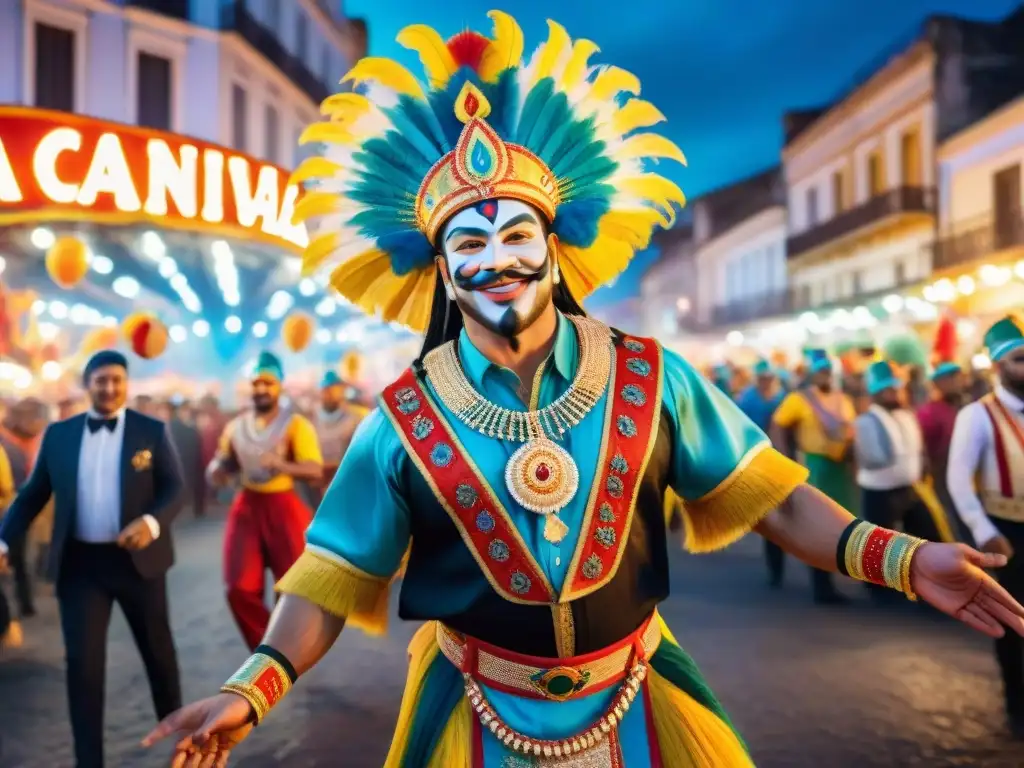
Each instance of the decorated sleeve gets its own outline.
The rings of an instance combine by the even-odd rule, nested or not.
[[[277,585],[278,592],[301,596],[334,615],[345,618],[348,625],[359,627],[372,634],[381,634],[386,630],[389,587],[410,543],[410,521],[408,507],[400,481],[400,465],[404,450],[391,426],[379,411],[373,411],[361,424],[307,532],[305,551]]]
[[[670,469],[670,485],[683,500],[687,550],[695,552],[712,551],[726,546],[746,534],[765,516],[787,498],[794,489],[806,480],[808,471],[772,448],[766,436],[726,395],[707,382],[687,363],[672,351],[664,352],[664,400],[673,427],[673,456]]]
[[[322,464],[323,462],[318,436],[315,428],[311,421],[300,415],[294,415],[291,427],[291,441],[294,460],[298,463],[309,463]]]

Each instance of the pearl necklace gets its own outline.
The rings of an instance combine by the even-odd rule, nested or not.
[[[570,502],[578,490],[579,474],[571,455],[554,441],[579,424],[602,397],[610,379],[613,358],[611,332],[605,325],[586,317],[568,316],[577,332],[580,352],[576,376],[568,389],[549,405],[537,410],[518,411],[499,406],[487,400],[475,390],[466,377],[459,360],[456,344],[450,341],[429,353],[424,360],[424,367],[431,384],[446,408],[469,427],[491,438],[524,443],[510,458],[505,469],[506,486],[514,500],[522,507],[545,517],[544,537],[558,544],[569,530],[556,514]]]

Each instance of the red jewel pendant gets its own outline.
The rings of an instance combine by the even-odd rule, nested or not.
[[[550,477],[551,474],[550,469],[546,464],[542,463],[537,466],[535,472],[535,476],[538,481],[543,482],[547,481]]]

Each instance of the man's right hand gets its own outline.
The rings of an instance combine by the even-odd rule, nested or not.
[[[231,750],[247,736],[253,727],[251,706],[243,697],[230,693],[221,693],[183,707],[162,720],[141,742],[146,748],[172,735],[180,737],[171,759],[172,768],[193,764],[218,768],[226,766]]]
[[[1004,555],[1008,560],[1014,557],[1014,548],[1006,537],[998,535],[986,542],[981,547],[982,551],[989,553]]]

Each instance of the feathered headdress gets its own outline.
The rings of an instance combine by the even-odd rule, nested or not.
[[[397,41],[418,53],[426,74],[423,82],[392,59],[362,58],[341,82],[352,82],[359,92],[338,93],[324,100],[320,110],[327,120],[310,125],[299,141],[326,145],[322,155],[304,160],[293,176],[293,183],[315,182],[296,207],[295,220],[308,223],[311,237],[303,262],[307,272],[332,263],[331,283],[341,294],[367,312],[421,331],[428,323],[436,276],[433,263],[437,233],[450,216],[467,205],[491,198],[513,198],[529,203],[546,215],[560,243],[560,271],[571,293],[581,300],[624,270],[635,252],[648,246],[654,226],[670,227],[685,198],[676,184],[644,168],[644,161],[666,158],[686,163],[681,151],[665,137],[641,131],[665,119],[653,105],[636,97],[641,87],[634,75],[615,67],[588,64],[598,46],[587,40],[572,41],[561,26],[549,20],[550,36],[527,63],[523,61],[523,35],[516,21],[504,12],[492,11],[493,37],[466,30],[446,41],[424,24],[405,28]]]

